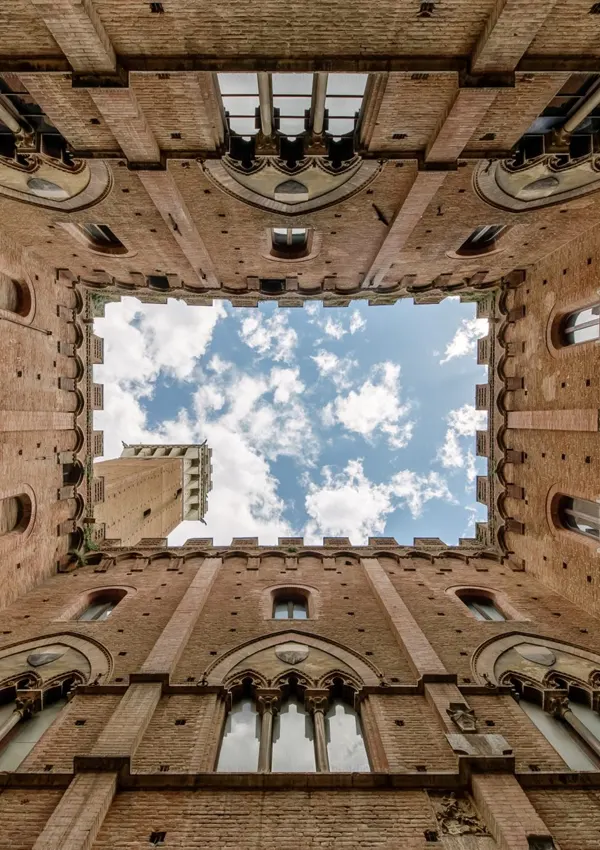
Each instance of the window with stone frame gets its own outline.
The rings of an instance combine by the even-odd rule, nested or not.
[[[592,341],[598,341],[600,338],[600,302],[591,306],[578,310],[569,313],[561,319],[559,336],[561,345],[565,346],[569,346]]]
[[[556,514],[557,523],[564,528],[596,540],[600,539],[600,504],[589,500],[562,495],[558,499]]]

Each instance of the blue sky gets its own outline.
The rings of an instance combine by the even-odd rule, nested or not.
[[[228,302],[215,302],[213,307],[193,307],[171,299],[164,305],[142,304],[132,297],[106,306],[106,319],[96,320],[96,332],[105,338],[105,364],[95,367],[95,379],[105,384],[105,409],[95,413],[95,427],[105,430],[105,458],[119,456],[122,442],[209,442],[213,450],[214,484],[205,525],[185,522],[169,537],[172,545],[193,537],[213,536],[217,544],[229,543],[232,536],[258,536],[261,543],[275,543],[278,536],[299,535],[315,543],[323,536],[348,536],[354,544],[364,543],[369,535],[395,536],[401,543],[411,543],[414,536],[438,536],[449,544],[474,533],[474,519],[485,519],[485,509],[475,503],[475,474],[485,473],[485,460],[474,457],[476,428],[485,427],[485,414],[474,410],[474,386],[487,380],[487,369],[475,364],[476,339],[487,332],[487,322],[475,319],[475,306],[451,297],[438,305],[416,306],[406,299],[393,306],[370,307],[359,301],[346,308],[324,308],[318,301],[290,310],[266,302],[257,309],[234,309]]]

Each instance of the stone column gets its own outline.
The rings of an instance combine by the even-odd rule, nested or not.
[[[259,747],[259,763],[258,768],[259,772],[270,772],[272,761],[273,722],[276,713],[279,709],[281,698],[281,693],[280,689],[257,688],[256,693],[256,698],[259,712],[261,716],[260,749]]]
[[[318,772],[327,772],[330,770],[327,750],[327,738],[325,720],[325,715],[328,709],[329,693],[327,689],[306,689],[304,697],[305,708],[312,714],[314,727],[316,766]]]

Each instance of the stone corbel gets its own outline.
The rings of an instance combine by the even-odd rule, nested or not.
[[[476,720],[474,710],[468,707],[465,703],[451,702],[446,710],[447,714],[460,731],[464,733],[473,733],[477,732]]]

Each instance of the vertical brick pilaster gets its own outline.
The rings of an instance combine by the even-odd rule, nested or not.
[[[115,51],[101,21],[90,0],[31,0],[32,4],[76,72],[99,73],[114,73],[117,66]]]
[[[507,415],[508,428],[523,429],[599,432],[600,412],[596,407],[591,409],[567,410],[547,410],[509,411]]]
[[[187,590],[177,608],[141,668],[142,673],[172,673],[185,647],[193,629],[207,600],[218,571],[222,563],[221,558],[208,558],[203,563]]]
[[[472,57],[471,68],[474,73],[484,73],[508,71],[514,70],[558,0],[496,0],[495,6],[479,38]]]
[[[117,780],[117,773],[89,773],[77,775],[71,783],[34,844],[32,850],[90,850],[116,792]]]
[[[489,829],[501,850],[530,850],[531,846],[528,840],[528,836],[551,838],[550,832],[533,807],[525,793],[514,776],[505,774],[472,774],[472,792],[480,812],[484,818]]]
[[[160,683],[137,683],[130,686],[103,730],[91,751],[91,757],[125,756],[132,757],[151,719],[160,698],[162,689]]]
[[[426,674],[446,674],[447,670],[440,659],[406,605],[394,587],[391,581],[377,560],[373,558],[364,558],[361,562],[366,573],[369,583],[387,615],[389,621],[398,639],[407,652],[409,662],[417,676],[422,676]]]
[[[109,127],[127,159],[134,163],[158,163],[160,159],[160,150],[158,144],[133,91],[131,88],[89,88],[89,94]]]
[[[420,171],[396,216],[365,278],[368,285],[375,287],[381,283],[392,264],[398,257],[414,229],[420,221],[427,208],[446,179],[447,173],[435,171]]]
[[[427,162],[452,162],[456,161],[481,122],[497,95],[499,89],[485,88],[462,88],[457,91],[456,97],[450,109],[428,149],[425,158]]]
[[[168,171],[139,171],[139,178],[172,234],[197,276],[197,282],[205,281],[209,287],[218,287],[218,281],[210,254],[197,229],[192,217],[172,175]]]

